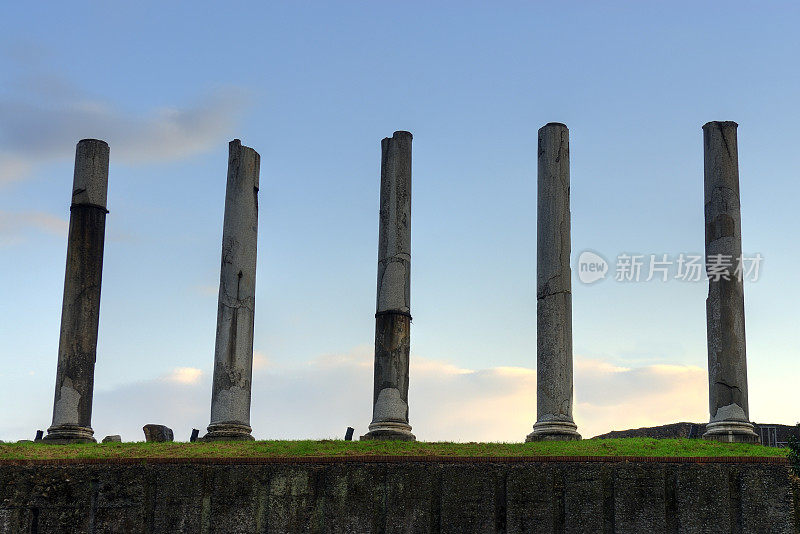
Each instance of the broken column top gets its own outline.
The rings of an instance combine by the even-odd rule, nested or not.
[[[724,127],[728,128],[729,126],[734,128],[738,127],[738,123],[731,121],[710,121],[703,125],[703,129],[714,126],[719,128]]]
[[[544,126],[541,128],[552,127],[562,127],[566,129],[568,129],[566,125],[564,123],[558,122],[549,122]]]
[[[83,139],[77,143],[75,162],[72,198],[72,205],[93,205],[105,208],[107,200],[109,157],[109,147],[107,143],[101,140],[93,139]]]
[[[408,137],[409,139],[413,139],[413,135],[408,131],[404,131],[400,130],[402,131],[396,131],[394,132],[392,137],[391,138],[387,137],[382,140],[386,141],[390,139]]]
[[[235,139],[229,142],[229,163],[238,158],[240,162],[241,168],[245,175],[253,175],[255,181],[254,186],[257,190],[259,186],[260,157],[259,153],[252,148],[242,144],[240,139]]]

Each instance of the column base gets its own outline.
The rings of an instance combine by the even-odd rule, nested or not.
[[[47,435],[42,438],[42,443],[57,445],[81,443],[97,443],[93,436],[93,429],[90,427],[84,427],[77,425],[58,425],[49,427]]]
[[[371,423],[368,428],[369,432],[358,439],[363,440],[386,440],[409,441],[416,441],[415,435],[411,433],[411,426],[406,423],[397,422],[383,421],[384,422]]]
[[[252,429],[250,426],[238,423],[213,423],[207,427],[208,433],[200,440],[205,441],[253,441],[254,437],[251,435]]]
[[[703,439],[732,443],[760,443],[760,438],[754,431],[754,425],[748,422],[736,421],[720,421],[707,423],[706,432],[702,435]]]
[[[533,432],[526,436],[525,442],[552,441],[576,441],[582,439],[581,435],[576,431],[577,427],[575,423],[564,421],[547,421],[543,422],[536,422],[533,426]]]

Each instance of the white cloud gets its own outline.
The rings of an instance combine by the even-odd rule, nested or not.
[[[203,373],[201,369],[189,367],[180,367],[175,369],[169,374],[163,378],[165,381],[180,384],[195,384],[199,383]]]
[[[219,286],[210,284],[199,284],[192,287],[193,290],[197,293],[204,296],[217,296],[219,292]]]
[[[262,439],[300,439],[341,437],[348,425],[363,435],[371,418],[373,367],[371,347],[364,345],[347,353],[326,355],[295,366],[277,365],[261,352],[255,352],[251,420],[255,436]],[[449,362],[413,355],[410,373],[410,420],[418,439],[429,441],[521,441],[531,431],[536,415],[536,369],[520,367],[497,367],[486,369],[469,369]],[[707,385],[705,371],[699,367],[672,365],[651,365],[639,367],[621,367],[602,360],[577,358],[575,362],[576,421],[583,436],[588,438],[607,431],[688,420],[702,422],[707,418]],[[205,431],[209,418],[211,389],[210,372],[194,368],[179,368],[160,378],[99,392],[95,396],[94,426],[99,434],[121,433],[126,440],[142,439],[141,426],[147,423],[165,424],[174,429],[179,439],[187,439],[192,427]]]
[[[0,151],[0,187],[17,181],[27,175],[33,164],[29,161],[11,153]]]
[[[656,364],[630,368],[617,367],[601,361],[577,359],[575,367],[576,421],[586,437],[611,431],[658,425],[681,421],[704,422],[708,419],[708,383],[706,370],[696,366]]]
[[[47,213],[34,211],[16,212],[0,211],[0,248],[24,241],[26,235],[32,232],[40,232],[62,238],[66,237],[68,230],[68,221]]]
[[[346,353],[326,355],[297,365],[279,365],[261,351],[255,351],[251,421],[257,439],[303,439],[342,438],[348,425],[355,427],[357,436],[366,432],[371,416],[373,369],[372,347],[364,345]],[[470,369],[445,361],[412,355],[409,396],[411,425],[418,439],[428,441],[522,441],[532,428],[536,415],[536,369],[521,367],[495,367],[487,369]],[[684,421],[703,422],[707,420],[707,374],[701,367],[665,364],[622,367],[601,359],[575,358],[575,420],[585,439],[605,432]],[[209,422],[212,372],[207,368],[181,367],[155,378],[104,390],[99,383],[94,397],[93,426],[99,439],[108,434],[121,434],[125,440],[143,440],[142,426],[148,423],[165,424],[173,429],[178,440],[187,440],[193,427],[204,432]],[[50,405],[35,414],[22,410],[11,412],[0,426],[0,440],[29,438],[31,421],[49,420]],[[793,424],[797,416],[793,406],[779,397],[759,400],[771,409],[769,422]]]
[[[93,403],[93,427],[98,441],[106,435],[121,434],[125,441],[144,441],[144,436],[142,428],[145,424],[163,424],[173,428],[177,441],[188,441],[192,426],[205,430],[210,412],[210,381],[207,373],[191,368],[178,368],[164,376],[149,380],[130,383],[108,390],[98,388],[95,392]]]
[[[107,141],[111,147],[112,161],[138,164],[180,159],[202,152],[224,141],[230,135],[249,99],[243,90],[235,87],[219,88],[189,105],[158,107],[144,112],[125,109],[114,103],[88,93],[58,74],[36,63],[17,75],[0,94],[0,186],[22,179],[40,163],[74,156],[75,144],[82,138],[98,138]]]
[[[255,350],[253,358],[253,370],[254,372],[263,370],[267,368],[272,365],[268,357],[262,351]]]

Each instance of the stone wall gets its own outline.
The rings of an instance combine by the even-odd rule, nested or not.
[[[269,533],[299,532],[386,533],[651,532],[800,533],[796,494],[800,489],[796,480],[793,493],[787,465],[781,461],[711,461],[588,459],[431,459],[361,458],[345,460],[199,460],[151,461],[0,464],[0,533],[116,532]]]

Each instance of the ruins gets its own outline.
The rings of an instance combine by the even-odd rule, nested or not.
[[[211,420],[205,440],[252,440],[250,421],[251,389],[252,376],[258,217],[258,200],[260,157],[256,151],[241,144],[239,139],[230,142],[224,217],[212,396]]]
[[[573,369],[570,253],[571,249],[570,216],[569,130],[562,123],[549,123],[538,130],[537,231],[537,420],[525,441],[560,440],[581,440],[573,419]]]
[[[743,281],[740,262],[742,254],[736,122],[713,122],[704,125],[705,252],[709,289],[706,303],[710,422],[705,427],[703,438],[730,442],[758,442],[748,410]],[[94,374],[97,344],[108,182],[109,146],[103,141],[85,138],[77,144],[75,162],[55,393],[52,423],[42,441],[46,443],[95,442],[91,421]],[[573,361],[572,346],[569,130],[563,123],[549,123],[538,130],[537,227],[537,419],[525,441],[582,439],[573,418]],[[230,142],[224,217],[210,424],[204,440],[253,440],[250,416],[252,378],[260,155],[236,139]],[[382,140],[372,422],[362,440],[416,440],[409,423],[408,399],[410,342],[411,208],[411,132],[399,131]]]
[[[410,339],[411,316],[410,311],[411,207],[411,154],[412,134],[405,131],[396,131],[391,138],[382,139],[379,233],[375,344],[373,418],[363,439],[416,440],[409,425],[408,400]]]
[[[96,442],[91,424],[92,404],[98,331],[106,215],[109,160],[109,145],[102,140],[84,139],[77,143],[71,203],[66,265],[52,424],[43,439],[46,444],[83,443]]]
[[[710,420],[703,438],[732,442],[759,442],[749,418],[747,383],[745,330],[743,281],[736,267],[742,256],[737,133],[737,123],[730,121],[721,122],[713,121],[703,125],[704,149],[705,249],[707,265],[715,263],[717,273],[709,272],[709,290],[706,305],[707,324]]]

